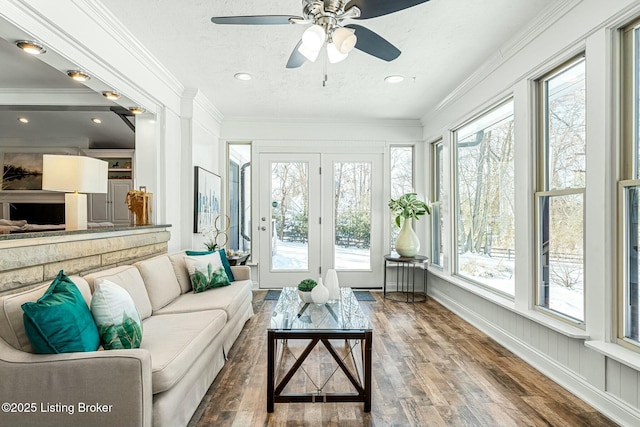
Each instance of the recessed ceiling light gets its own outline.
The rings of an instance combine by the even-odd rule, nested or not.
[[[129,110],[132,114],[137,115],[144,113],[146,111],[141,107],[133,107],[129,108]]]
[[[32,41],[23,40],[19,40],[14,43],[19,47],[19,48],[28,53],[34,55],[42,54],[46,53],[46,49],[44,46]]]
[[[105,98],[115,101],[121,98],[121,96],[118,92],[114,91],[103,91],[102,94]]]
[[[404,79],[404,77],[400,75],[391,75],[384,78],[385,82],[393,84],[402,82]]]
[[[68,76],[77,81],[83,82],[86,81],[90,80],[91,77],[87,74],[81,71],[77,70],[70,70],[66,72]]]
[[[248,81],[252,79],[252,77],[250,74],[246,73],[238,73],[233,76],[236,78],[236,79],[244,81]]]
[[[91,121],[96,124],[101,124],[102,122],[102,120],[98,118],[92,118]]]
[[[29,123],[29,120],[25,117],[19,117],[18,120],[19,121],[22,123]]]

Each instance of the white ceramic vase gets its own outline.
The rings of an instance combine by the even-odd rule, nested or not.
[[[418,252],[420,248],[420,242],[417,235],[413,230],[410,218],[405,218],[401,229],[396,241],[395,249],[398,254],[403,257],[414,257]]]
[[[312,289],[311,294],[314,303],[319,304],[325,304],[329,299],[329,291],[323,283],[322,278],[319,278],[316,286]]]
[[[328,269],[325,280],[326,284],[326,288],[328,289],[329,293],[329,300],[331,301],[340,300],[340,287],[336,270],[334,269]]]

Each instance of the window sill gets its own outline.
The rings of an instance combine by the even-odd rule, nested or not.
[[[463,280],[457,277],[448,275],[436,268],[429,267],[429,273],[442,279],[456,286],[487,300],[488,300],[501,307],[517,314],[561,334],[573,339],[578,339],[587,340],[591,337],[582,328],[568,324],[545,315],[534,310],[521,310],[516,307],[513,299],[490,291],[486,289]]]
[[[636,370],[640,371],[640,354],[631,350],[625,348],[618,344],[595,340],[593,341],[586,341],[585,346],[623,364]]]

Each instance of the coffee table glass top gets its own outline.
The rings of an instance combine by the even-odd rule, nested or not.
[[[341,295],[339,300],[328,302],[324,304],[305,303],[301,300],[295,287],[283,288],[271,318],[269,329],[276,330],[366,330],[371,329],[370,323],[362,310],[358,301],[350,288],[341,288]]]

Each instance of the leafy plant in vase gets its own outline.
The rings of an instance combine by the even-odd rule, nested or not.
[[[303,302],[308,303],[312,303],[313,301],[311,293],[312,289],[317,286],[317,282],[312,279],[303,279],[298,285],[298,292],[300,297]]]
[[[395,249],[398,254],[403,257],[414,257],[418,252],[420,248],[420,242],[418,237],[412,227],[411,219],[419,220],[419,216],[430,214],[429,205],[424,201],[418,199],[416,193],[406,193],[396,199],[391,199],[388,204],[393,214],[396,214],[395,221],[396,225],[401,229],[395,244]]]

